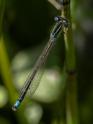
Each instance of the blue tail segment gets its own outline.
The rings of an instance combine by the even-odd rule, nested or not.
[[[12,109],[14,111],[16,111],[17,110],[21,103],[18,99],[13,106]]]

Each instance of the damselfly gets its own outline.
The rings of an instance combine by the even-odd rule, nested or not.
[[[28,76],[27,80],[26,80],[24,85],[22,89],[19,97],[16,101],[12,108],[12,110],[16,111],[20,105],[24,98],[29,88],[32,83],[32,82],[34,79],[37,73],[37,72],[40,68],[46,61],[49,54],[54,45],[58,35],[61,31],[63,26],[63,28],[68,28],[68,23],[67,19],[63,18],[59,16],[58,16],[56,17],[55,18],[56,23],[55,25],[52,31],[51,31],[49,40],[41,54],[36,63],[31,74],[31,75]],[[33,89],[31,93],[32,95],[35,91],[38,85],[37,85],[34,90]]]

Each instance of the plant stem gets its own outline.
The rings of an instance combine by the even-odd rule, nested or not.
[[[12,77],[10,69],[10,65],[6,51],[5,44],[4,43],[3,30],[2,32],[3,28],[3,20],[5,8],[5,4],[6,4],[5,0],[0,0],[0,63],[1,73],[4,80],[5,84],[9,91],[9,97],[12,97],[10,98],[11,102],[13,102],[11,101],[15,98],[13,97],[12,96],[13,91],[15,91],[13,88],[13,87],[12,83],[13,85],[12,78]]]
[[[5,51],[6,51],[4,43],[3,35],[1,38],[0,36],[0,65],[2,77],[4,81],[6,87],[7,87],[9,94],[9,95],[11,102],[13,102],[15,97],[13,97],[13,94],[15,90],[13,87],[12,74],[11,76],[10,65],[8,58],[8,57]]]
[[[63,6],[62,11],[62,17],[66,17],[64,18],[68,19],[69,23],[70,23],[68,29],[69,30],[64,33],[65,48],[66,52],[65,50],[66,55],[65,66],[67,73],[67,85],[66,89],[67,87],[66,92],[66,124],[78,124],[77,109],[77,90],[76,83],[77,85],[76,72],[76,61],[75,48],[73,40],[72,29],[72,25],[70,13],[70,4]],[[64,2],[68,2],[68,0],[63,0]]]
[[[3,34],[3,23],[4,17],[3,19],[5,8],[5,2],[6,4],[5,0],[0,0],[0,69],[3,81],[5,86],[8,90],[9,102],[12,103],[14,102],[15,98],[15,96],[17,95],[17,91],[16,93],[15,89],[13,85],[12,74],[10,67],[9,57],[8,56],[5,44],[5,40]],[[20,123],[24,124],[28,122],[27,121],[23,114],[22,113],[23,109],[16,114],[18,118]],[[11,110],[11,105],[10,108]],[[24,119],[19,119],[22,118]]]
[[[12,74],[10,68],[10,64],[6,50],[6,49],[3,36],[0,38],[0,65],[1,73],[4,83],[5,86],[8,90],[9,101],[10,103],[14,103],[15,99],[17,95],[17,91],[16,93],[15,89],[13,85]],[[22,115],[22,111],[24,111],[22,108],[24,107],[22,106],[20,110],[21,111],[18,111],[16,115],[18,118],[19,122],[24,124],[28,122],[27,121],[23,114]],[[13,106],[10,106],[10,109],[13,109],[11,107]],[[22,118],[24,119],[19,119]]]

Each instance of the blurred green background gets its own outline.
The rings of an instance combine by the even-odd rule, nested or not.
[[[65,124],[65,94],[64,96],[65,88],[65,75],[63,75],[62,70],[64,65],[65,55],[65,51],[63,39],[63,34],[59,37],[55,46],[48,59],[46,66],[38,71],[40,76],[44,69],[44,73],[40,81],[40,84],[34,95],[30,99],[30,90],[27,96],[21,106],[17,112],[12,112],[11,108],[15,101],[18,97],[20,89],[24,83],[25,80],[29,72],[31,72],[33,66],[37,58],[41,52],[44,46],[47,42],[49,37],[50,32],[54,24],[54,17],[61,14],[60,10],[58,10],[50,3],[46,0],[5,0],[0,0],[0,31],[1,35],[0,42],[0,124],[60,124]],[[93,0],[84,1],[86,0],[71,0],[71,16],[72,20],[73,36],[75,44],[76,51],[77,65],[77,74],[78,72],[77,80],[78,80],[77,84],[78,94],[77,92],[78,100],[78,116],[80,124],[93,124],[93,40]],[[4,1],[5,1],[5,5],[3,5]],[[38,82],[38,79],[34,80]]]

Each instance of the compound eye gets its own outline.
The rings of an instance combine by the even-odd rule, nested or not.
[[[63,25],[63,26],[67,28],[69,24],[68,25],[68,20],[60,16],[56,16],[54,19],[57,23],[61,22]]]
[[[56,22],[61,21],[62,21],[62,17],[58,16],[57,15],[54,19]]]
[[[66,27],[67,29],[68,25],[68,21],[65,19],[63,19],[63,23],[64,27]]]

